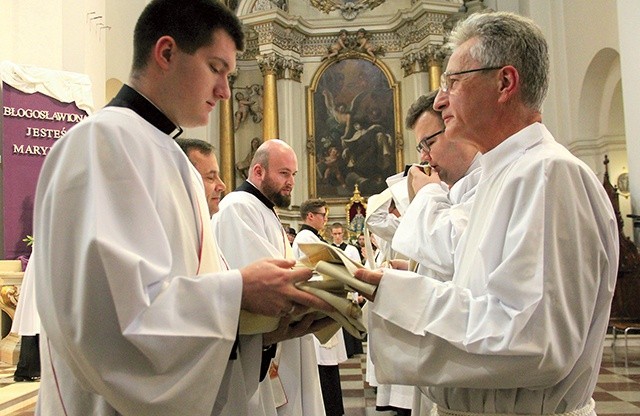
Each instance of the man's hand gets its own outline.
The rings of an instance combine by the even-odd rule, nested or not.
[[[303,336],[307,334],[316,332],[335,322],[332,318],[326,317],[314,320],[315,314],[311,313],[304,316],[302,320],[292,323],[292,315],[287,315],[281,319],[278,328],[271,332],[263,334],[263,345],[265,346],[272,345],[278,342]],[[299,313],[297,309],[303,307],[296,307],[294,314]]]
[[[379,285],[381,280],[383,276],[383,273],[381,269],[375,270],[370,270],[365,268],[361,268],[356,270],[354,276],[358,279],[365,282],[373,284],[377,286]],[[375,301],[375,291],[372,295],[361,294],[363,297],[370,301]]]
[[[393,259],[389,261],[390,266],[394,269],[401,270],[408,270],[409,268],[409,262],[408,260],[400,259]]]
[[[296,283],[306,281],[312,276],[312,270],[304,268],[292,268],[296,262],[292,260],[276,259],[265,259],[253,263],[240,269],[243,282],[241,308],[249,312],[270,316],[284,316],[292,313],[297,304],[325,311],[332,311],[333,307],[326,302],[315,296],[299,289],[295,285]]]
[[[416,166],[412,166],[409,171],[408,176],[407,183],[410,202],[412,200],[421,188],[430,183],[440,183],[441,180],[437,172],[436,172],[428,168],[429,174],[427,174],[423,168]]]

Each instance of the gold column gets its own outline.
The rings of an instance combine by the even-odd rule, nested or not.
[[[279,138],[278,111],[277,88],[277,81],[275,72],[270,71],[264,74],[263,115],[263,141]]]
[[[227,187],[228,192],[235,189],[235,148],[234,141],[233,118],[232,97],[227,100],[219,101],[220,111],[219,115],[220,121],[220,162],[219,160],[221,178]]]
[[[257,58],[260,69],[263,75],[263,141],[279,138],[278,110],[277,89],[277,79],[282,78],[284,70],[283,62],[283,58],[274,53],[267,55],[259,55]]]
[[[436,45],[428,45],[426,49],[420,54],[421,58],[419,61],[419,65],[422,71],[427,70],[429,81],[429,90],[432,91],[437,90],[440,86],[440,77],[442,73],[442,65],[444,61],[445,54],[441,47]]]
[[[429,81],[429,85],[430,91],[434,91],[440,87],[440,79],[442,72],[441,64],[439,60],[435,59],[430,59],[428,67]]]

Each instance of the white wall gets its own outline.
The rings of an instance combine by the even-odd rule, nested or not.
[[[8,60],[18,64],[32,65],[55,70],[60,70],[87,74],[91,79],[93,86],[94,107],[98,108],[104,103],[105,79],[105,47],[108,30],[100,28],[100,24],[109,25],[105,15],[105,0],[52,0],[42,1],[0,0],[0,60]],[[103,16],[102,19],[89,20],[95,16]]]

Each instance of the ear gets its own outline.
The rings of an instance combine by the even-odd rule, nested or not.
[[[499,102],[504,102],[508,101],[519,91],[520,87],[519,82],[519,74],[516,68],[510,65],[508,65],[499,70]]]
[[[163,69],[167,69],[169,66],[174,54],[177,50],[177,46],[174,39],[169,36],[163,36],[158,39],[154,47],[153,52],[153,58],[157,65],[158,65]]]
[[[266,172],[265,171],[264,167],[262,167],[262,165],[258,163],[256,163],[253,167],[252,171],[254,176],[257,178],[263,179],[264,176]]]

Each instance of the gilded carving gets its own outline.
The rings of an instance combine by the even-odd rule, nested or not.
[[[11,309],[15,312],[15,309],[17,306],[18,301],[20,292],[18,287],[14,285],[6,285],[1,287],[0,292],[0,302],[2,302],[2,305]]]
[[[360,12],[367,9],[372,10],[376,7],[385,2],[385,0],[314,0],[310,0],[311,5],[317,9],[325,13],[329,13],[338,9],[345,20],[354,20]]]
[[[374,63],[379,55],[384,55],[385,51],[382,46],[374,44],[370,39],[370,35],[364,28],[360,28],[354,35],[349,34],[345,29],[340,30],[338,36],[335,40],[334,43],[329,46],[322,60],[335,58],[335,59],[352,54],[356,52],[362,53],[370,56]]]
[[[276,53],[272,53],[267,55],[258,55],[256,58],[260,69],[263,75],[270,74],[276,75],[276,78],[283,78],[284,74],[284,58]]]

